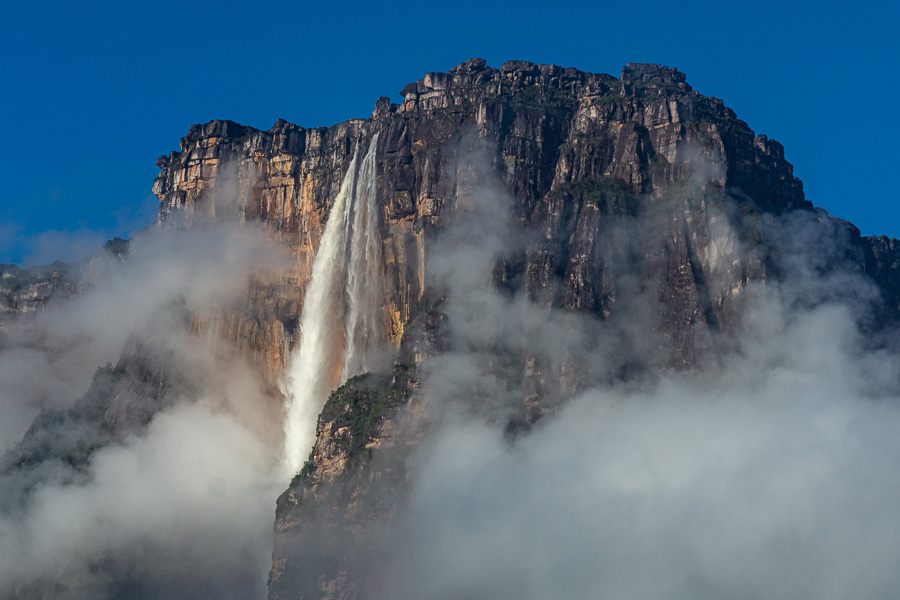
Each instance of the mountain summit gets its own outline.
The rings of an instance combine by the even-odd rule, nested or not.
[[[201,246],[134,240],[129,254],[68,272],[92,274],[64,287],[5,267],[2,300],[9,330],[26,325],[58,288],[74,299],[161,254],[184,278],[184,288],[154,280],[166,290],[143,329],[132,331],[118,363],[99,370],[88,393],[66,409],[42,414],[7,460],[3,476],[29,499],[48,464],[61,461],[80,474],[66,484],[90,486],[92,467],[107,447],[129,448],[197,405],[235,418],[261,449],[259,462],[281,479],[267,592],[270,598],[529,597],[545,583],[564,597],[598,596],[598,589],[629,591],[612,539],[627,557],[646,556],[661,579],[682,554],[673,532],[680,520],[718,540],[693,506],[728,521],[742,480],[761,483],[746,496],[759,500],[747,513],[764,520],[755,507],[777,505],[780,488],[741,456],[772,458],[755,445],[745,454],[741,427],[722,414],[746,416],[746,429],[769,441],[770,416],[818,415],[817,408],[771,400],[821,388],[796,381],[829,381],[840,370],[849,395],[884,398],[898,393],[892,375],[856,376],[896,353],[891,334],[900,318],[900,241],[861,235],[854,226],[812,206],[778,142],[755,133],[718,99],[695,92],[676,68],[629,62],[618,77],[517,60],[493,68],[475,57],[443,73],[430,73],[401,89],[399,104],[380,97],[370,117],[308,130],[280,119],[269,131],[220,120],[192,126],[176,151],[159,158],[152,188],[161,205],[147,240],[205,239]],[[100,549],[83,561],[68,554],[35,578],[16,581],[14,598],[37,597],[52,589],[69,598],[88,590],[96,597],[193,597],[187,591],[260,594],[258,543],[228,576],[198,558],[138,566],[138,547],[161,552],[150,531],[147,537]],[[701,540],[689,536],[696,554],[678,581],[647,578],[667,590],[734,591]],[[809,459],[805,452],[785,444],[786,468]],[[245,250],[246,230],[266,240],[269,250]],[[214,546],[218,524],[196,538],[200,549]],[[217,498],[230,494],[224,474],[208,487]],[[746,559],[750,550],[729,538],[726,550]],[[592,521],[588,498],[597,496],[603,520]],[[613,535],[617,519],[632,520],[631,530]],[[621,478],[594,470],[599,464],[630,474]],[[784,531],[797,532],[790,505]],[[798,499],[822,491],[798,485]],[[660,554],[639,549],[658,538]]]

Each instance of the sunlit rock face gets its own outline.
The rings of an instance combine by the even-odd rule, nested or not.
[[[159,226],[190,226],[203,217],[227,215],[264,222],[297,256],[293,270],[263,276],[251,292],[257,312],[232,319],[231,341],[261,356],[273,381],[281,373],[298,338],[297,322],[311,266],[330,208],[357,147],[377,134],[377,174],[381,209],[384,337],[400,351],[398,362],[408,369],[449,342],[441,339],[444,291],[429,288],[426,257],[434,240],[491,189],[510,198],[509,217],[525,231],[514,250],[498,258],[493,284],[541,305],[589,314],[599,321],[638,319],[639,337],[622,339],[622,351],[605,376],[630,378],[648,368],[694,369],[731,349],[745,287],[779,277],[783,269],[768,219],[798,210],[840,242],[842,257],[854,262],[881,285],[890,312],[897,312],[897,247],[893,240],[861,238],[853,227],[813,211],[778,142],[756,134],[719,100],[693,91],[680,71],[655,65],[628,64],[618,78],[553,66],[512,61],[497,70],[474,58],[445,73],[431,73],[404,88],[399,106],[380,98],[370,119],[307,130],[280,121],[267,132],[223,121],[193,126],[179,151],[161,159],[154,191],[161,199]],[[420,425],[369,431],[364,458],[349,458],[336,441],[352,434],[331,416],[322,415],[309,468],[279,500],[276,546],[271,582],[272,597],[355,597],[362,575],[351,573],[350,540],[364,540],[367,525],[389,517],[395,496],[374,491],[382,480],[403,481],[403,475],[374,468],[384,447],[421,434]],[[528,425],[582,387],[588,374],[577,358],[525,352],[506,358],[504,369],[522,382],[521,421]],[[334,540],[312,552],[307,550],[325,536]],[[404,403],[415,397],[412,386],[399,396]]]
[[[770,261],[760,215],[812,209],[778,142],[756,135],[719,100],[694,92],[677,69],[633,63],[623,68],[621,78],[511,60],[497,70],[474,58],[445,73],[431,73],[404,88],[400,106],[379,99],[371,118],[309,130],[281,121],[266,132],[222,120],[192,127],[178,151],[158,160],[161,171],[152,189],[160,199],[160,227],[190,226],[210,217],[262,220],[297,256],[291,271],[262,275],[252,295],[262,318],[228,320],[226,336],[260,355],[273,381],[283,371],[295,330],[305,287],[328,212],[357,144],[380,132],[377,173],[381,207],[385,335],[397,346],[425,289],[425,251],[429,238],[479,194],[472,166],[490,175],[513,199],[512,216],[535,233],[522,253],[509,261],[501,277],[514,279],[536,300],[610,318],[630,276],[639,274],[639,290],[661,304],[655,329],[661,337],[659,363],[688,369],[715,349],[714,333],[734,329],[734,300],[745,283],[765,280]],[[850,233],[868,271],[889,283],[889,242],[861,241],[856,231]]]
[[[590,327],[573,335],[611,339],[601,365],[560,343],[550,353],[524,329],[516,342],[497,339],[482,368],[506,383],[507,404],[501,412],[510,436],[520,435],[583,389],[606,382],[635,380],[651,372],[704,370],[734,349],[749,290],[794,275],[789,258],[800,246],[824,239],[831,252],[818,270],[848,264],[875,285],[884,302],[877,317],[885,322],[900,313],[900,247],[895,239],[861,237],[853,226],[812,208],[779,143],[755,133],[719,100],[693,91],[680,71],[659,65],[627,64],[619,77],[515,60],[493,69],[481,59],[471,59],[445,73],[430,73],[403,88],[399,105],[379,98],[371,117],[308,130],[281,120],[266,132],[225,120],[192,126],[177,151],[156,160],[161,172],[152,185],[160,204],[157,229],[196,230],[212,222],[262,223],[268,236],[288,252],[289,262],[257,270],[241,301],[181,313],[191,335],[214,337],[252,366],[263,383],[263,412],[277,431],[287,402],[284,377],[302,337],[301,318],[315,260],[343,183],[371,144],[377,215],[380,285],[376,292],[385,369],[351,379],[323,403],[309,460],[278,500],[269,598],[366,598],[392,573],[374,540],[380,527],[395,517],[416,474],[406,459],[426,433],[434,408],[427,400],[429,360],[478,339],[478,332],[449,333],[447,323],[479,315],[459,312],[460,289],[446,279],[478,277],[476,262],[457,261],[451,278],[439,265],[445,253],[489,248],[488,288],[514,312],[522,301],[560,319],[573,314]],[[90,413],[100,415],[105,433],[146,425],[178,382],[165,358],[151,355],[134,342],[113,370],[112,391],[91,400]],[[25,286],[1,288],[0,307],[7,312],[36,310],[55,293],[78,293],[50,271],[35,274]],[[784,242],[777,225],[787,214],[802,222],[811,238]],[[483,205],[493,205],[503,217],[494,231],[479,221]],[[41,423],[28,435],[39,439]]]

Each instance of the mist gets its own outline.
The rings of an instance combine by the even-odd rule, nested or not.
[[[0,348],[0,403],[3,448],[14,448],[40,410],[67,411],[87,392],[96,367],[135,355],[164,372],[172,382],[158,411],[144,428],[128,421],[83,463],[71,464],[52,455],[37,465],[4,473],[0,481],[0,597],[36,596],[62,598],[263,598],[270,561],[273,505],[284,484],[277,472],[283,442],[280,416],[260,375],[212,329],[191,329],[191,317],[234,309],[245,303],[251,276],[285,267],[288,259],[263,228],[242,222],[204,223],[189,231],[150,229],[133,239],[128,260],[105,257],[86,293],[53,304],[24,322],[11,321]],[[83,421],[73,420],[60,435],[77,441],[80,434]]]
[[[652,353],[658,342],[649,326],[656,308],[637,295],[626,299],[632,312],[620,325],[527,300],[497,285],[496,264],[529,241],[510,224],[511,200],[497,187],[480,189],[473,209],[461,214],[428,265],[445,292],[449,351],[422,364],[425,393],[434,417],[428,439],[413,455],[414,483],[408,501],[382,539],[391,564],[377,598],[711,598],[885,598],[900,588],[895,558],[900,555],[900,481],[896,469],[900,456],[900,357],[891,331],[871,334],[880,300],[877,290],[846,257],[848,240],[842,225],[820,211],[763,217],[762,231],[778,281],[750,284],[740,291],[740,319],[729,351],[689,372],[653,370],[634,380],[611,377],[623,353]],[[586,385],[527,432],[511,434],[508,425],[529,392],[509,371],[503,355],[543,357],[549,365],[576,361]],[[653,222],[638,214],[637,227],[653,227]]]
[[[60,409],[69,407],[87,389],[96,366],[117,361],[128,340],[135,336],[157,339],[159,347],[178,337],[187,340],[180,314],[175,310],[203,312],[227,307],[240,301],[253,271],[276,268],[286,260],[279,249],[269,243],[262,231],[247,225],[226,224],[188,231],[149,230],[132,241],[131,255],[127,263],[107,255],[98,259],[96,280],[85,293],[53,304],[49,310],[39,312],[22,327],[14,321],[2,332],[0,350],[0,408],[6,418],[0,428],[0,447],[5,448],[18,441],[40,408]]]
[[[888,597],[900,582],[895,569],[900,521],[896,467],[900,449],[895,435],[900,419],[894,398],[855,398],[847,382],[786,371],[766,382],[737,382],[726,376],[704,384],[666,379],[644,393],[595,392],[583,395],[528,436],[511,445],[497,428],[471,421],[447,422],[424,458],[408,513],[401,517],[397,585],[387,597],[464,597],[539,598],[543,597],[694,598],[746,597],[801,598]]]
[[[408,460],[411,488],[389,491],[403,496],[391,522],[379,524],[359,555],[364,562],[377,547],[378,564],[353,564],[362,574],[385,568],[367,594],[377,598],[746,598],[884,598],[899,588],[900,518],[896,465],[900,456],[900,361],[892,333],[878,324],[879,293],[850,260],[845,229],[820,211],[760,217],[760,233],[772,278],[734,291],[739,317],[733,333],[713,330],[709,347],[723,349],[689,373],[658,368],[666,340],[657,328],[660,300],[641,290],[634,265],[625,260],[613,267],[619,284],[615,319],[560,308],[549,289],[529,296],[516,265],[542,234],[516,220],[515,203],[484,169],[493,164],[464,143],[456,204],[448,213],[449,226],[427,250],[428,297],[445,317],[443,350],[417,366],[430,432],[411,453],[393,452],[383,460]],[[108,259],[90,290],[35,316],[27,330],[6,330],[0,346],[0,443],[11,448],[42,409],[69,410],[89,389],[94,369],[136,349],[167,367],[176,383],[146,427],[126,430],[79,466],[52,459],[27,472],[0,477],[0,591],[7,596],[33,595],[71,599],[262,598],[271,557],[274,498],[285,488],[283,413],[270,410],[272,400],[260,375],[211,331],[192,331],[190,317],[241,306],[252,274],[281,267],[286,259],[261,228],[227,222],[183,231],[151,231],[135,239],[127,262]],[[729,253],[747,252],[731,220],[739,199],[728,197],[722,207],[706,207],[718,262],[708,283],[714,291],[728,284]],[[659,205],[696,201],[710,176],[697,155],[696,176]],[[638,214],[619,219],[618,225],[650,238],[663,232],[659,215]],[[547,410],[522,420],[523,404],[538,396]],[[294,447],[292,470],[305,453],[305,438]],[[305,411],[300,424],[311,432],[314,416]],[[298,550],[314,556],[321,547],[311,543]]]

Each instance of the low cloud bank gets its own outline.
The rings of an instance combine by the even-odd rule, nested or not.
[[[277,473],[282,441],[278,416],[272,414],[261,377],[213,331],[190,333],[186,316],[242,306],[251,274],[283,266],[284,256],[257,227],[226,223],[187,231],[148,231],[133,241],[128,261],[108,260],[98,280],[85,294],[58,303],[33,318],[24,331],[14,324],[5,335],[0,356],[0,412],[6,420],[2,441],[6,448],[17,443],[40,408],[67,410],[88,388],[94,369],[105,362],[115,363],[124,347],[136,348],[142,359],[161,367],[176,384],[144,431],[127,429],[113,444],[93,451],[88,462],[71,464],[56,458],[4,474],[0,504],[0,597],[111,598],[263,598],[270,558],[273,502],[284,486]],[[65,435],[79,436],[77,420]]]
[[[203,402],[176,408],[156,416],[145,435],[131,439],[127,445],[109,447],[95,453],[90,468],[90,481],[81,485],[46,483],[31,497],[27,511],[16,522],[0,521],[0,578],[15,589],[19,584],[30,590],[54,590],[63,598],[264,598],[265,574],[270,564],[272,502],[282,486],[272,480],[272,452],[255,434],[229,414],[218,414]]]
[[[488,422],[453,415],[443,422],[435,442],[425,450],[408,512],[401,515],[394,547],[400,548],[388,597],[605,598],[720,598],[753,596],[775,598],[882,598],[900,586],[894,562],[900,551],[900,480],[895,472],[900,456],[900,399],[896,393],[897,357],[847,353],[858,341],[845,311],[827,308],[808,314],[783,333],[705,377],[669,376],[639,389],[610,388],[587,391],[514,442]]]
[[[615,327],[588,317],[530,303],[500,290],[491,271],[506,249],[523,243],[496,222],[506,219],[510,204],[500,192],[479,195],[486,207],[464,216],[431,265],[447,289],[448,339],[453,350],[425,364],[427,394],[440,410],[430,438],[414,458],[415,486],[384,540],[393,560],[379,598],[400,600],[418,598],[667,598],[884,598],[900,588],[895,558],[900,555],[900,476],[900,355],[886,337],[875,344],[868,335],[879,300],[877,290],[846,257],[848,248],[840,227],[821,214],[803,213],[763,218],[763,240],[773,252],[770,281],[741,289],[741,314],[732,348],[693,373],[659,373],[627,381],[608,376],[622,351],[653,351],[653,332],[642,329],[639,298],[627,326]],[[504,375],[503,355],[524,356],[524,351],[557,364],[572,360],[596,378],[558,411],[545,415],[528,434],[511,435],[506,426],[528,392]]]

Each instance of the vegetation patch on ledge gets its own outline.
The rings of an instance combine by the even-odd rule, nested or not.
[[[547,197],[579,198],[583,199],[585,207],[591,206],[607,213],[618,213],[627,212],[633,195],[631,187],[628,183],[621,179],[605,176],[601,176],[594,179],[589,179],[573,182],[562,183],[549,193]]]
[[[352,378],[331,394],[320,416],[321,422],[330,423],[330,432],[337,444],[346,446],[347,458],[351,461],[363,451],[368,443],[374,440],[375,434],[391,408],[405,399],[408,393],[411,366],[400,363],[394,365],[393,373],[366,373]]]

